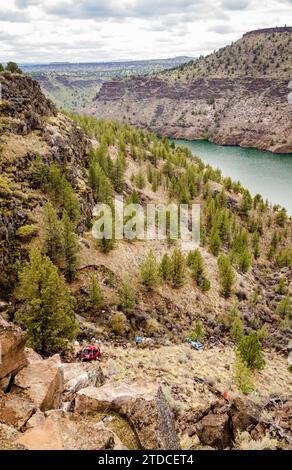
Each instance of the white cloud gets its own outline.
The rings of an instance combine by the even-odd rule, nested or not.
[[[135,59],[167,57],[178,55],[195,56],[208,53],[239,38],[244,32],[262,27],[284,25],[292,9],[292,0],[196,0],[40,0],[6,0],[0,3],[0,53],[1,61],[14,60],[21,62],[74,61],[97,61],[115,59]]]

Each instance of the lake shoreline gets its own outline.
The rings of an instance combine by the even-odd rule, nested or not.
[[[176,146],[188,147],[194,156],[201,158],[204,163],[220,169],[224,177],[231,177],[234,181],[238,181],[251,192],[252,195],[261,194],[263,198],[268,200],[273,205],[279,205],[286,208],[289,215],[292,216],[292,154],[275,154],[269,151],[258,150],[253,148],[243,148],[239,146],[219,145],[206,140],[190,140],[169,138],[169,142],[175,142]]]

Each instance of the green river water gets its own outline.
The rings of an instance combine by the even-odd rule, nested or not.
[[[203,162],[211,165],[212,167],[221,169],[223,176],[230,176],[234,181],[238,181],[251,192],[253,196],[258,193],[262,195],[264,199],[268,199],[273,204],[279,204],[285,207],[290,215],[292,215],[292,154],[288,155],[282,154],[275,155],[269,152],[261,151],[254,149],[245,149],[238,147],[230,147],[217,145],[206,141],[195,141],[175,140],[176,145],[187,146],[191,150],[193,154],[201,158]]]

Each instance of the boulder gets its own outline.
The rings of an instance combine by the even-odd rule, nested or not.
[[[229,422],[229,417],[227,413],[219,415],[211,414],[206,416],[197,424],[196,428],[197,434],[202,444],[220,449],[223,449],[227,447],[231,444],[232,438]]]
[[[28,363],[38,362],[43,360],[42,356],[41,355],[37,353],[31,348],[26,347],[24,352]]]
[[[66,400],[72,399],[78,391],[89,386],[99,387],[104,384],[105,380],[104,375],[101,368],[99,364],[95,363],[86,363],[82,362],[80,363],[66,363],[62,364],[63,374],[64,372],[64,393]]]
[[[176,450],[180,448],[178,437],[175,428],[175,424],[172,412],[164,395],[159,385],[155,384],[145,384],[145,382],[129,384],[122,382],[108,383],[98,388],[91,386],[77,392],[75,402],[75,411],[82,413],[86,412],[111,410],[118,413],[122,416],[127,418],[130,424],[134,427],[142,449],[155,449]]]
[[[13,396],[6,396],[2,405],[0,409],[0,422],[13,427],[19,430],[23,427],[33,414],[36,408],[28,401],[20,397],[11,395]]]
[[[26,366],[27,360],[24,353],[25,343],[25,338],[24,334],[20,328],[6,321],[0,316],[0,351],[1,355],[0,368],[0,379],[1,379],[11,374],[14,374]]]
[[[94,423],[75,418],[68,414],[63,417],[57,414],[46,418],[41,424],[32,428],[16,439],[16,444],[21,445],[26,449],[31,450],[124,450],[126,449],[114,433],[110,430],[105,428],[103,423]]]
[[[44,423],[45,419],[45,416],[43,412],[42,412],[38,409],[31,417],[27,422],[26,425],[26,430],[31,429]]]
[[[16,376],[13,384],[12,391],[28,399],[37,408],[43,411],[61,407],[63,388],[63,373],[58,356],[54,356],[51,358],[31,363],[20,371]]]
[[[251,400],[240,397],[237,397],[233,400],[230,412],[234,437],[236,436],[238,432],[246,431],[250,431],[251,428],[256,426],[259,423],[261,414],[261,408],[253,402]]]

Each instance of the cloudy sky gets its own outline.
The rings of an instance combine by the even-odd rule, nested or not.
[[[61,61],[81,62],[126,59],[164,58],[182,55],[195,56],[208,53],[237,39],[248,30],[285,24],[292,15],[292,0],[57,0],[2,0],[0,4],[0,63],[12,60],[22,63]]]

